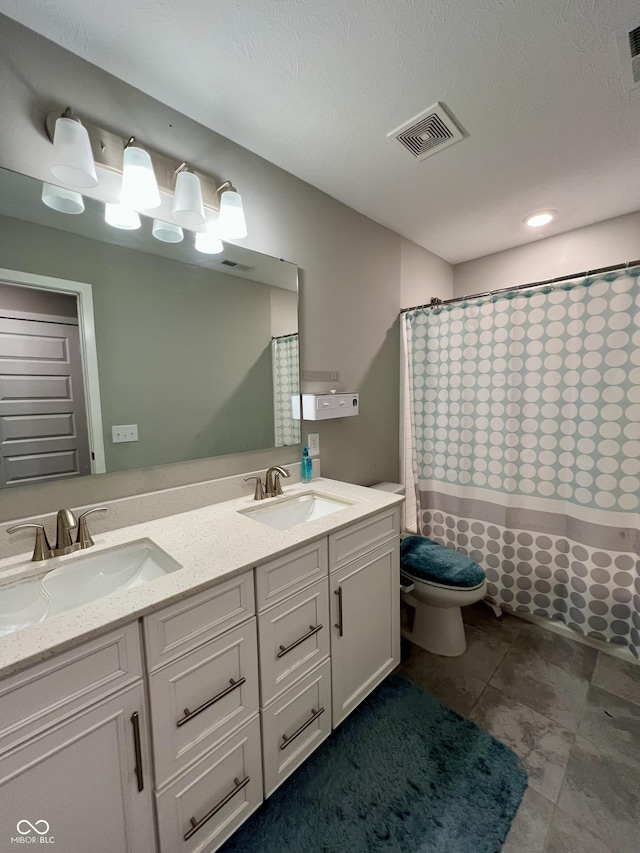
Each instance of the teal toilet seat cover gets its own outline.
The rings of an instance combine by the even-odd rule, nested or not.
[[[479,586],[485,579],[485,572],[476,562],[456,551],[439,544],[424,536],[412,535],[402,540],[400,547],[401,570],[418,579],[451,587],[472,588]]]

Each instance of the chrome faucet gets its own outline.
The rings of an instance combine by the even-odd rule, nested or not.
[[[279,466],[273,466],[268,469],[265,476],[265,497],[274,497],[283,494],[280,482],[280,475],[286,478],[290,478],[290,471]]]
[[[89,532],[85,518],[91,513],[98,511],[106,511],[108,507],[95,507],[84,512],[77,518],[71,510],[65,509],[58,510],[56,522],[56,541],[55,548],[51,548],[43,525],[32,523],[24,523],[7,528],[7,533],[11,534],[26,528],[36,528],[36,537],[32,561],[42,561],[56,556],[60,556],[72,553],[80,549],[91,547],[94,543]],[[76,542],[72,542],[71,530],[77,526]]]

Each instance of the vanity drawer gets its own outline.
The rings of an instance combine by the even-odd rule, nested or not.
[[[268,706],[261,711],[262,723],[265,797],[269,796],[331,733],[331,684],[330,661],[327,660]]]
[[[149,682],[156,779],[156,788],[160,788],[188,764],[246,722],[258,710],[259,699],[256,626],[253,618],[182,657],[153,672],[149,677]]]
[[[0,680],[0,753],[35,734],[68,715],[74,714],[97,699],[138,681],[143,671],[139,625],[137,621],[30,667],[21,672]]]
[[[256,568],[256,596],[258,613],[315,582],[326,575],[328,570],[327,542],[325,538],[264,564]]]
[[[324,578],[258,616],[260,663],[261,702],[262,708],[323,660],[329,657],[330,643],[328,594],[328,581]]]
[[[149,672],[195,648],[255,614],[255,601],[252,570],[240,575],[215,585],[210,589],[169,606],[145,618],[144,625],[147,665]]]
[[[400,528],[400,511],[398,507],[392,508],[348,527],[329,536],[329,571],[333,572],[393,538],[399,536]]]
[[[262,804],[263,796],[259,717],[256,717],[192,767],[164,791],[156,796],[160,848],[160,853],[197,853],[204,850],[215,850]]]

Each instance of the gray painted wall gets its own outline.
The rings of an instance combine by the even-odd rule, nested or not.
[[[561,234],[541,239],[525,245],[456,265],[454,279],[454,295],[459,296],[548,279],[640,259],[640,211]]]
[[[249,231],[245,246],[296,262],[300,268],[300,326],[302,367],[311,370],[340,370],[343,388],[361,392],[361,414],[355,418],[303,425],[303,442],[308,431],[319,432],[324,475],[362,484],[398,479],[399,313],[403,276],[401,255],[407,241],[291,175],[6,18],[0,18],[0,112],[12,120],[0,123],[1,166],[45,179],[51,150],[41,125],[50,110],[70,104],[79,114],[124,136],[131,134],[167,155],[188,161],[221,180],[231,179],[243,195]],[[66,506],[75,506],[253,469],[267,462],[297,462],[299,450],[282,449],[261,454],[242,454],[181,466],[171,466],[40,487],[25,487],[0,496],[0,519],[17,518]],[[436,286],[446,289],[450,286],[446,275]]]
[[[450,298],[453,294],[454,266],[433,253],[411,242],[403,240],[401,248],[401,308],[408,308],[420,305],[428,304],[432,297],[444,300]]]

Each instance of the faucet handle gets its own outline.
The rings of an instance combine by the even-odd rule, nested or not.
[[[23,523],[7,528],[7,533],[11,534],[26,528],[36,528],[36,538],[32,557],[32,561],[42,561],[53,556],[53,552],[47,538],[45,529],[43,525],[32,523]]]
[[[86,520],[85,520],[88,515],[95,512],[107,511],[108,508],[104,506],[98,506],[90,509],[78,516],[76,543],[82,549],[88,548],[94,545],[94,542],[90,534]]]
[[[249,476],[244,478],[245,481],[254,480],[255,478],[256,482],[254,496],[254,500],[260,500],[264,499],[265,495],[263,486],[262,481],[260,476]]]

